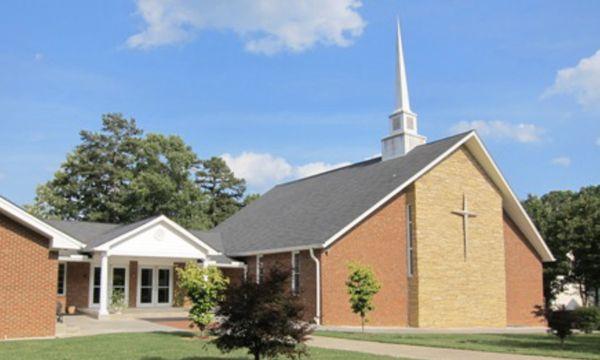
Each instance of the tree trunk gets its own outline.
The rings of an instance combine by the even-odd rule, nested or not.
[[[362,332],[364,335],[364,328],[365,320],[364,316],[361,316],[361,326]]]
[[[252,355],[254,355],[254,359],[256,360],[260,360],[260,353],[258,352],[256,352]]]

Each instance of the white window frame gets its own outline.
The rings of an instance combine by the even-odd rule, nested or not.
[[[65,262],[60,262],[58,263],[57,276],[57,280],[60,280],[60,265],[64,266],[64,269],[62,279],[63,284],[62,291],[63,292],[60,292],[58,286],[58,281],[57,284],[57,295],[60,296],[65,296],[67,292],[67,263]]]
[[[150,307],[148,308],[168,307],[173,307],[174,276],[174,270],[173,266],[165,265],[151,265],[144,264],[138,265],[137,286],[137,293],[136,306],[139,308]],[[152,299],[151,303],[141,303],[141,292],[142,288],[141,281],[141,275],[142,269],[152,269],[151,299]],[[168,302],[164,303],[158,303],[159,275],[159,270],[169,270],[169,287]]]
[[[299,295],[300,289],[300,272],[301,274],[299,251],[291,252],[291,269],[292,267],[291,276],[291,286],[292,294]],[[297,284],[295,283],[297,278]]]
[[[125,302],[128,306],[129,302],[129,279],[130,275],[129,270],[129,264],[125,263],[117,262],[117,263],[109,265],[108,276],[108,289],[107,296],[108,296],[107,303],[109,307],[110,305],[113,288],[113,274],[114,268],[125,268],[125,288],[124,292],[125,298]],[[98,308],[100,303],[93,303],[94,285],[94,268],[101,268],[100,264],[91,261],[90,265],[88,295],[88,308]]]
[[[413,208],[412,204],[406,204],[406,231],[407,261],[407,271],[408,277],[412,277],[414,274],[414,219]]]

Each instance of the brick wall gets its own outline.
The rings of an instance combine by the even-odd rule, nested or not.
[[[506,260],[506,285],[507,307],[507,321],[509,326],[543,326],[544,322],[542,318],[537,317],[533,314],[536,305],[540,306],[544,304],[543,299],[543,277],[542,261],[521,232],[507,215],[504,213],[504,225]]]
[[[244,269],[242,268],[220,268],[220,269],[225,277],[226,276],[229,280],[231,285],[238,285],[243,281],[244,273]]]
[[[67,265],[67,281],[66,306],[75,306],[78,308],[87,308],[89,305],[88,301],[89,297],[89,284],[90,264],[85,262],[69,262]]]
[[[129,302],[128,306],[131,308],[137,307],[137,293],[138,261],[129,261],[129,280],[128,284],[129,288],[128,302]]]
[[[349,303],[349,297],[345,283],[348,277],[348,263],[354,261],[371,266],[381,285],[381,289],[374,299],[375,310],[368,314],[369,326],[408,326],[408,291],[406,244],[406,195],[402,194],[397,196],[369,217],[340,239],[321,255],[322,277],[322,321],[324,325],[360,325],[360,317],[351,311]]]
[[[418,326],[423,327],[471,327],[475,326],[496,327],[506,326],[506,279],[502,200],[500,193],[470,153],[463,146],[421,178],[415,182],[416,233],[418,284]],[[468,256],[464,258],[464,230],[462,217],[451,212],[463,209],[463,193],[467,196],[470,211],[475,212],[478,216],[468,220]]]
[[[57,296],[57,253],[49,251],[49,240],[19,224],[0,213],[0,339],[10,338],[52,336],[55,334],[55,315]]]
[[[299,298],[304,307],[304,319],[307,321],[313,321],[316,315],[316,265],[310,256],[309,251],[302,251],[298,253],[300,264],[300,289]],[[283,252],[285,253],[267,254],[262,256],[261,261],[263,262],[264,274],[267,276],[271,267],[278,266],[291,272],[291,252]],[[248,272],[247,270],[248,281],[256,281],[256,256],[251,256],[242,260],[247,264]],[[291,291],[291,278],[286,287]],[[317,251],[315,256],[319,256]]]

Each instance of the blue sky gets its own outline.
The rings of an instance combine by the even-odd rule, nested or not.
[[[600,181],[600,1],[391,1],[309,0],[304,7],[297,2],[263,0],[260,8],[251,0],[181,2],[104,0],[100,1],[3,1],[0,6],[0,194],[22,204],[33,201],[36,186],[50,179],[68,152],[78,143],[80,129],[98,129],[102,113],[117,112],[134,117],[145,131],[180,135],[202,157],[223,155],[238,174],[247,177],[252,191],[263,191],[276,183],[349,162],[360,161],[380,152],[380,140],[388,131],[387,117],[394,105],[394,30],[396,14],[401,16],[412,108],[419,116],[420,132],[432,141],[475,126],[519,197],[560,189],[573,189]]]

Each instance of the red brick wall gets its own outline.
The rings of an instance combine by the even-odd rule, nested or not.
[[[49,251],[49,240],[21,225],[0,213],[0,339],[26,337],[54,336],[55,332],[55,315],[57,296],[57,253]]]
[[[406,196],[402,194],[393,199],[354,228],[335,243],[321,255],[322,277],[322,324],[327,325],[360,325],[360,317],[351,311],[345,283],[349,274],[348,267],[349,262],[354,261],[371,266],[381,285],[381,289],[374,299],[375,310],[368,314],[368,325],[375,326],[408,326],[408,289],[406,246]]]
[[[504,213],[504,225],[506,261],[507,311],[507,322],[509,326],[544,326],[544,321],[533,314],[536,305],[543,305],[543,281],[542,262],[524,236],[509,217]]]
[[[229,278],[230,284],[231,285],[239,285],[243,280],[244,273],[244,269],[242,268],[220,268],[221,272],[222,270],[223,275]]]
[[[88,302],[89,294],[89,284],[90,264],[85,262],[69,262],[67,265],[67,281],[66,306],[75,306],[78,308],[87,308],[89,304]]]
[[[300,262],[300,290],[299,297],[301,302],[304,306],[304,319],[308,321],[313,321],[316,315],[316,271],[315,264],[310,256],[309,251],[302,251],[298,254]],[[291,252],[283,252],[285,253],[267,254],[262,256],[261,260],[263,263],[265,276],[267,276],[271,267],[278,265],[291,272]],[[251,256],[244,259],[248,269],[248,281],[256,281],[256,256]],[[291,292],[291,278],[287,287]]]
[[[128,284],[129,288],[128,302],[129,302],[128,306],[131,308],[137,307],[137,287],[138,265],[138,261],[129,261],[129,280]]]

